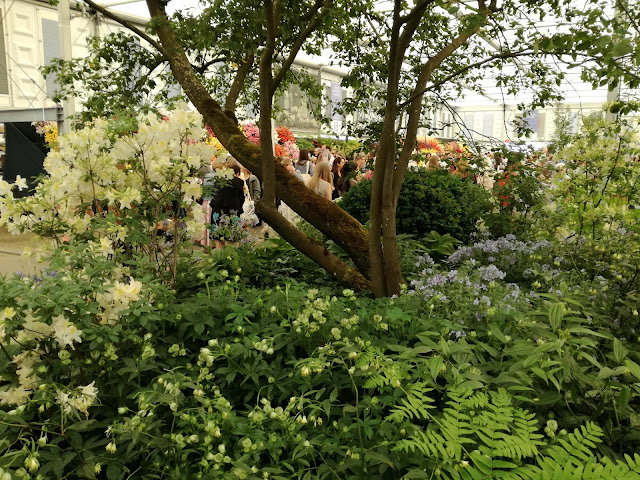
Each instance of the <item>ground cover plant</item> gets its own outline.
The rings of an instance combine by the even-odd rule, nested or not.
[[[17,276],[6,280],[2,295],[3,354],[0,365],[4,381],[0,417],[2,468],[14,476],[90,478],[360,478],[363,472],[375,478],[543,478],[543,472],[598,468],[601,477],[638,471],[638,394],[640,353],[634,339],[613,336],[609,328],[610,317],[597,312],[596,303],[559,277],[549,281],[555,292],[523,291],[495,266],[481,266],[468,257],[456,268],[435,265],[427,256],[421,260],[422,275],[399,298],[376,301],[334,288],[315,289],[289,279],[274,289],[256,289],[243,276],[242,265],[230,270],[233,257],[205,258],[181,274],[195,279],[188,290],[175,291],[152,275],[134,277],[131,271],[113,269],[110,260],[80,245],[67,245],[53,259],[52,270],[37,278]]]

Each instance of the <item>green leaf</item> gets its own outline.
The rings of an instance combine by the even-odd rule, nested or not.
[[[627,359],[626,361],[625,359],[625,364],[629,371],[636,379],[640,380],[640,366],[636,363],[629,359]]]
[[[430,361],[430,372],[433,379],[435,381],[442,370],[442,368],[444,364],[442,357],[438,356],[434,356]]]
[[[80,432],[89,430],[92,424],[93,424],[97,421],[94,419],[89,419],[91,420],[86,420],[80,421],[66,428],[68,430],[78,431]]]
[[[624,417],[624,413],[628,405],[631,396],[631,392],[629,386],[623,385],[617,400],[617,403],[619,414]]]
[[[616,362],[621,363],[627,355],[627,351],[620,340],[616,338],[614,338],[613,343],[613,350],[614,358]]]
[[[548,315],[551,327],[554,331],[558,329],[564,317],[565,313],[565,307],[563,303],[554,303],[549,309]]]

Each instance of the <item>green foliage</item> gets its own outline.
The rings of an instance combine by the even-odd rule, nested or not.
[[[466,180],[442,170],[429,170],[421,169],[416,171],[408,171],[404,181],[398,202],[397,214],[397,232],[421,236],[433,231],[441,235],[448,234],[465,242],[475,230],[476,223],[484,214],[492,209],[488,194],[481,186],[473,184],[470,179]],[[363,181],[348,191],[339,204],[342,208],[361,222],[366,223],[369,218],[369,208],[371,192],[371,182]]]
[[[312,150],[317,146],[327,145],[331,149],[335,149],[340,152],[344,153],[348,160],[353,160],[354,154],[362,151],[363,147],[362,143],[357,140],[340,140],[322,137],[310,138],[309,140],[314,146]]]
[[[608,123],[597,117],[585,119],[583,131],[574,141],[572,145],[560,151],[557,157],[563,161],[551,179],[553,187],[547,191],[546,212],[541,227],[551,232],[555,231],[564,238],[584,235],[596,240],[605,240],[609,232],[621,227],[632,231],[637,223],[635,207],[640,201],[637,185],[640,174],[639,163],[629,160],[639,152],[633,141],[636,132],[624,123]]]
[[[636,344],[607,334],[606,320],[593,313],[579,295],[527,297],[513,294],[513,288],[498,278],[486,282],[487,272],[468,263],[458,268],[446,286],[447,299],[418,285],[395,300],[373,300],[333,288],[313,289],[280,276],[280,285],[272,289],[254,289],[249,267],[256,257],[229,249],[182,264],[176,290],[170,290],[152,277],[140,277],[142,288],[109,322],[101,321],[122,273],[109,267],[111,261],[78,245],[67,245],[50,262],[57,272],[37,278],[7,278],[0,294],[5,351],[0,357],[4,393],[25,376],[25,352],[41,352],[32,365],[35,384],[23,406],[0,409],[0,468],[19,475],[36,457],[40,466],[33,471],[44,476],[101,478],[97,470],[111,478],[170,476],[218,478],[331,478],[357,479],[365,473],[372,478],[541,478],[559,472],[569,478],[604,478],[612,472],[622,476],[638,470],[638,459],[613,454],[613,450],[632,454],[639,443],[637,417],[640,356]],[[60,345],[55,316],[62,315],[81,331],[82,342]],[[63,393],[74,399],[89,385],[97,388],[97,397],[65,404]],[[492,303],[473,305],[473,289],[481,283]],[[443,285],[429,280],[442,272],[432,265],[423,276],[423,285]],[[604,430],[591,422],[594,417],[607,426]]]
[[[95,37],[88,40],[88,55],[68,61],[58,59],[42,69],[43,76],[47,77],[54,76],[59,89],[53,99],[57,101],[70,96],[81,100],[83,109],[79,116],[80,121],[90,121],[97,117],[114,117],[133,116],[162,108],[170,108],[183,98],[177,91],[158,87],[162,85],[175,84],[167,63],[151,51],[141,45],[137,36],[121,32],[111,34],[103,38]],[[78,82],[82,83],[84,88],[80,89],[76,88]]]
[[[556,153],[567,146],[572,142],[573,136],[572,131],[576,115],[578,114],[572,114],[570,108],[564,105],[557,105],[554,114],[554,132],[551,138],[551,142],[548,146],[549,152],[553,154]]]
[[[310,152],[313,152],[315,147],[313,143],[309,139],[305,138],[301,138],[300,137],[296,138],[296,145],[301,149],[306,149]]]

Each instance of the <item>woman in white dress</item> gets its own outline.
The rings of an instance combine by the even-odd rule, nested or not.
[[[316,164],[313,176],[312,177],[307,186],[315,192],[330,201],[332,200],[332,188],[331,167],[327,161],[321,161]]]

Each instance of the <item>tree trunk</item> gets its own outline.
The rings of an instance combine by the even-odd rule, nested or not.
[[[260,200],[256,206],[257,213],[263,218],[268,218],[269,224],[272,227],[289,243],[331,274],[339,281],[344,284],[349,286],[357,291],[367,290],[371,288],[370,282],[358,271],[350,267],[344,262],[333,254],[323,245],[315,240],[310,238],[294,226],[285,218],[281,215],[273,205]]]
[[[195,73],[184,51],[178,42],[171,27],[162,3],[158,0],[146,0],[150,13],[157,27],[157,33],[174,74],[187,95],[196,108],[203,116],[206,123],[211,127],[222,144],[238,161],[255,173],[265,186],[275,186],[275,194],[303,218],[334,241],[353,261],[361,275],[359,275],[345,264],[343,268],[332,267],[331,273],[354,289],[362,290],[369,287],[370,265],[368,251],[368,235],[363,226],[333,202],[328,201],[311,191],[280,165],[272,162],[274,173],[270,180],[264,177],[261,149],[249,141],[239,130],[235,115],[225,113],[219,103],[214,100]],[[302,249],[305,242],[305,252],[317,263],[325,268],[331,262],[335,265],[339,262],[343,262],[336,257],[331,258],[330,262],[323,258],[327,255],[315,247],[316,242],[305,235],[294,235],[284,224],[275,208],[268,208],[266,201],[260,209],[261,217],[286,239],[292,239],[297,242],[296,248]],[[270,130],[270,117],[269,128],[264,130],[267,135]],[[272,176],[269,168],[265,175]]]

